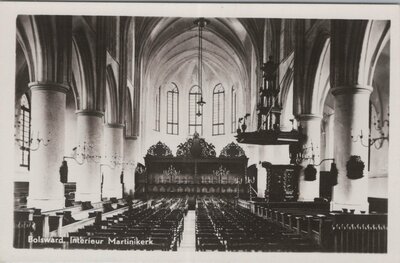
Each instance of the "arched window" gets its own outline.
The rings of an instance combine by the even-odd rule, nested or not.
[[[214,87],[213,94],[213,135],[220,135],[224,134],[224,127],[225,107],[224,102],[225,102],[224,98],[225,92],[223,87],[222,84],[218,84]]]
[[[156,94],[155,103],[156,108],[155,117],[155,131],[160,131],[160,104],[161,86],[160,86]]]
[[[201,106],[196,103],[201,100],[201,91],[199,86],[195,85],[190,89],[189,94],[189,134],[192,135],[196,132],[200,134],[201,135],[203,131],[203,110]]]
[[[22,167],[26,167],[29,171],[30,165],[30,145],[31,123],[31,114],[29,102],[27,95],[24,94],[21,99],[20,104],[20,129],[19,131],[21,148],[21,159],[20,166]]]
[[[174,83],[172,83],[173,87],[168,91],[167,92],[167,134],[173,134],[177,135],[179,132],[179,117],[178,113],[179,103],[179,91],[177,85]]]
[[[235,86],[232,86],[231,93],[231,133],[236,133],[237,119],[237,102],[236,91],[234,87]]]

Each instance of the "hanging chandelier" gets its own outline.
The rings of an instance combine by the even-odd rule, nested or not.
[[[200,106],[202,108],[206,103],[203,98],[202,88],[203,88],[202,82],[203,80],[203,72],[202,68],[203,64],[203,57],[202,38],[203,28],[211,22],[207,19],[201,18],[194,20],[194,24],[197,25],[198,29],[198,42],[199,40],[198,49],[198,83],[200,90],[201,95],[200,100],[196,102],[199,106],[198,111],[195,115],[199,116],[203,115],[201,110],[200,112]]]

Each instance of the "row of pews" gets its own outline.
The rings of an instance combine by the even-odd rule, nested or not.
[[[268,203],[260,202],[258,203],[248,204],[248,209],[258,216],[294,232],[313,241],[320,247],[322,251],[331,252],[347,252],[370,253],[387,253],[387,214],[357,214],[340,211],[330,211],[329,203],[325,202],[302,202]]]
[[[226,248],[220,236],[215,227],[215,225],[209,213],[207,205],[205,199],[197,200],[195,215],[195,232],[196,244],[195,242],[196,251],[205,251],[210,250],[225,251]]]
[[[97,214],[110,215],[121,212],[128,204],[127,200],[113,198],[109,200],[95,203],[87,202],[78,202],[73,206],[55,210],[45,211],[41,211],[41,209],[29,208],[16,209],[14,212],[14,247],[19,248],[31,248],[32,244],[28,242],[28,237],[57,237],[66,236],[71,229],[76,229],[81,226],[93,223]],[[141,205],[135,200],[135,205]],[[132,204],[132,200],[128,203]]]
[[[233,251],[334,252],[387,253],[387,214],[356,214],[343,211],[330,211],[329,202],[254,202],[202,196],[195,199],[195,251]],[[114,199],[92,204],[87,202],[63,209],[42,212],[38,209],[20,209],[15,211],[14,248],[68,248],[140,250],[153,250],[176,251],[182,240],[184,228],[184,219],[189,207],[187,198],[170,197],[166,198],[151,199],[146,201]],[[62,242],[27,242],[36,238],[53,238]]]
[[[319,247],[315,245],[312,241],[293,231],[271,222],[254,214],[249,210],[236,205],[226,200],[212,198],[208,199],[204,198],[197,202],[196,215],[196,250],[199,251],[297,251],[319,251]]]
[[[184,215],[187,210],[187,199],[162,199],[153,203],[149,201],[149,205],[145,207],[130,208],[124,213],[108,217],[104,220],[99,219],[93,224],[80,229],[78,231],[69,233],[69,237],[68,248],[110,249],[129,250],[149,250],[176,251],[182,239],[182,235],[184,228]]]

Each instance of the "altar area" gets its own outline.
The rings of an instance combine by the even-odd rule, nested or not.
[[[174,156],[170,148],[165,144],[160,142],[150,147],[145,158],[145,166],[139,166],[136,170],[136,198],[150,198],[180,196],[187,196],[191,199],[195,199],[196,197],[217,196],[229,198],[238,198],[249,199],[250,194],[256,186],[256,176],[248,175],[247,168],[248,159],[244,151],[240,146],[233,142],[225,146],[217,157],[214,146],[198,136],[196,132],[193,137],[188,139],[177,147],[176,155]]]

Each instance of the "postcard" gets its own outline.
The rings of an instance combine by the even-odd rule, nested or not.
[[[396,250],[398,193],[394,190],[399,160],[396,116],[398,112],[399,22],[399,5],[222,4],[140,3],[83,3],[1,3],[1,16],[3,39],[1,45],[3,91],[2,120],[2,203],[4,237],[1,241],[1,261],[180,261],[184,262],[217,260],[230,262],[246,260],[318,261],[322,258],[334,261],[341,259],[371,262],[378,259],[394,262],[400,257]]]

